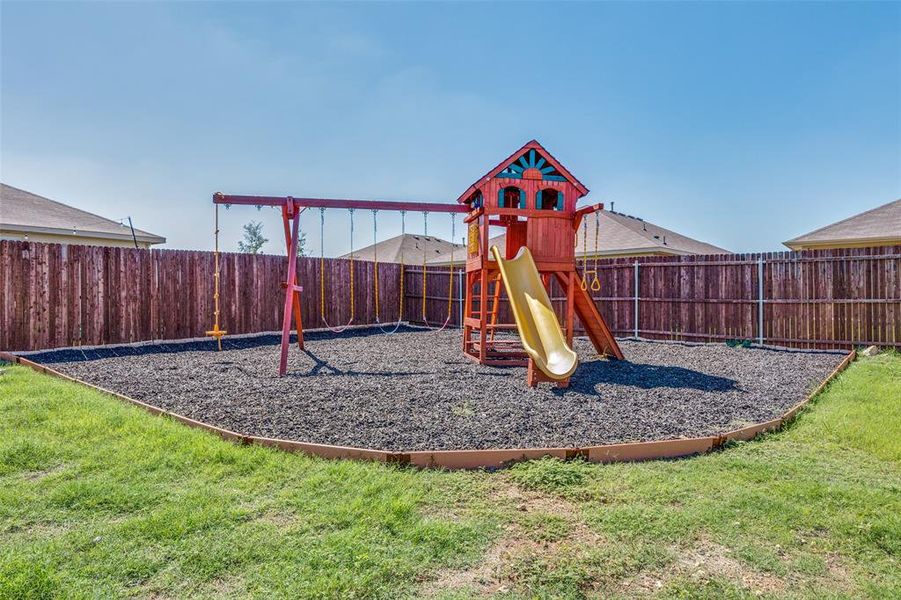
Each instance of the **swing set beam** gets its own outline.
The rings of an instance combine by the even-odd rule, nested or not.
[[[283,207],[290,202],[295,206],[303,208],[325,208],[398,211],[421,212],[466,213],[470,210],[466,204],[444,204],[421,202],[365,200],[290,197],[231,195],[217,193],[212,197],[215,204]]]

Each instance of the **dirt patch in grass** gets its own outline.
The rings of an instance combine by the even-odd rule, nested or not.
[[[207,589],[213,597],[222,598],[229,598],[234,597],[245,589],[245,582],[243,578],[231,575],[215,579],[207,586]]]
[[[825,588],[846,592],[853,589],[850,573],[835,554],[825,556],[825,572],[818,576],[807,576],[794,572],[782,576],[754,569],[736,559],[731,549],[707,539],[702,539],[688,549],[676,547],[671,549],[677,560],[662,569],[640,573],[633,577],[623,580],[618,588],[626,596],[646,596],[658,593],[677,580],[684,580],[700,585],[716,580],[724,580],[732,583],[755,595],[778,595],[807,586],[818,585]]]
[[[465,591],[482,596],[488,596],[492,594],[506,591],[507,587],[501,580],[502,566],[506,560],[506,555],[510,539],[505,538],[492,545],[476,565],[463,569],[447,569],[439,571],[435,574],[435,578],[425,583],[420,591],[423,597],[433,597],[442,592],[453,591]]]
[[[61,523],[47,522],[40,521],[23,525],[11,525],[6,530],[0,529],[0,533],[4,535],[16,535],[25,537],[46,538],[53,538],[64,534],[70,531],[69,527]]]
[[[27,472],[23,474],[23,480],[31,482],[36,482],[40,481],[46,477],[64,471],[67,465],[64,464],[61,464],[45,469]]]
[[[837,555],[813,555],[813,561],[825,561],[821,572],[801,572],[791,564],[798,557],[782,550],[778,554],[786,567],[787,575],[758,570],[742,562],[731,548],[703,537],[688,547],[674,546],[642,559],[640,547],[624,548],[621,553],[604,537],[587,526],[576,503],[562,496],[519,488],[508,473],[497,477],[496,485],[489,494],[489,502],[510,519],[503,533],[477,563],[462,569],[448,569],[438,572],[420,590],[427,597],[449,592],[461,592],[484,597],[515,590],[532,592],[556,578],[569,578],[564,585],[577,586],[586,594],[616,591],[625,596],[652,596],[681,581],[702,587],[712,582],[725,581],[756,595],[780,595],[794,589],[819,587],[849,592],[854,589],[850,572]]]
[[[504,593],[515,587],[520,577],[519,571],[523,564],[547,560],[553,561],[556,557],[576,553],[583,548],[596,548],[607,541],[589,529],[579,516],[579,509],[567,499],[520,488],[504,475],[498,475],[489,497],[489,502],[511,518],[503,534],[486,552],[477,564],[461,569],[447,569],[436,573],[434,578],[424,584],[420,592],[427,597],[450,591],[463,591],[480,596]]]
[[[786,580],[772,574],[755,571],[742,564],[732,556],[732,551],[726,547],[708,540],[703,540],[694,547],[680,554],[674,566],[675,570],[685,574],[694,581],[702,581],[714,576],[741,583],[742,587],[760,594],[778,593],[786,589]]]
[[[274,510],[268,510],[253,518],[257,522],[272,525],[280,529],[292,527],[297,524],[299,518],[295,515],[290,513]]]

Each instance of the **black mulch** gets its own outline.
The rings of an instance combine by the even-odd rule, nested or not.
[[[709,435],[777,417],[804,398],[839,364],[845,353],[728,347],[724,344],[697,344],[620,340],[627,361],[598,360],[588,340],[577,340],[576,348],[583,360],[568,389],[558,389],[546,383],[533,390],[525,385],[525,368],[492,368],[474,364],[462,355],[460,332],[404,330],[389,336],[372,330],[354,330],[340,335],[310,334],[304,352],[291,347],[288,376],[277,378],[278,338],[271,336],[225,340],[225,351],[216,352],[212,341],[86,351],[74,350],[50,352],[29,357],[75,377],[183,415],[245,434],[328,444],[399,450],[531,447],[567,447]]]

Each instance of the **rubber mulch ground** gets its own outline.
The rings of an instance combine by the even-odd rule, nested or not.
[[[50,352],[29,357],[75,377],[183,415],[245,434],[329,444],[400,451],[483,448],[568,447],[710,435],[775,418],[806,397],[841,361],[845,353],[727,347],[723,345],[620,340],[627,361],[598,360],[588,340],[579,339],[574,346],[583,361],[567,390],[544,384],[533,390],[525,385],[525,368],[495,368],[476,365],[461,355],[461,332],[403,330],[391,336],[359,329],[341,334],[310,334],[303,352],[291,347],[288,376],[277,378],[278,346],[276,336],[226,340],[225,351],[216,352],[211,341],[89,351],[73,350]]]

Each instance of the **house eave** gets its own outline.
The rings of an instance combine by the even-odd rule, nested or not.
[[[880,236],[882,237],[864,238],[854,238],[819,240],[802,240],[796,239],[783,242],[784,245],[794,251],[836,248],[859,248],[880,246],[897,245],[901,244],[901,236]]]
[[[130,229],[124,234],[77,229],[73,235],[73,229],[33,226],[16,224],[0,223],[0,232],[37,233],[49,235],[56,235],[75,238],[82,237],[120,241],[128,241],[133,239]],[[140,242],[151,244],[162,244],[166,242],[166,238],[160,236],[150,235],[135,232],[134,239]]]

